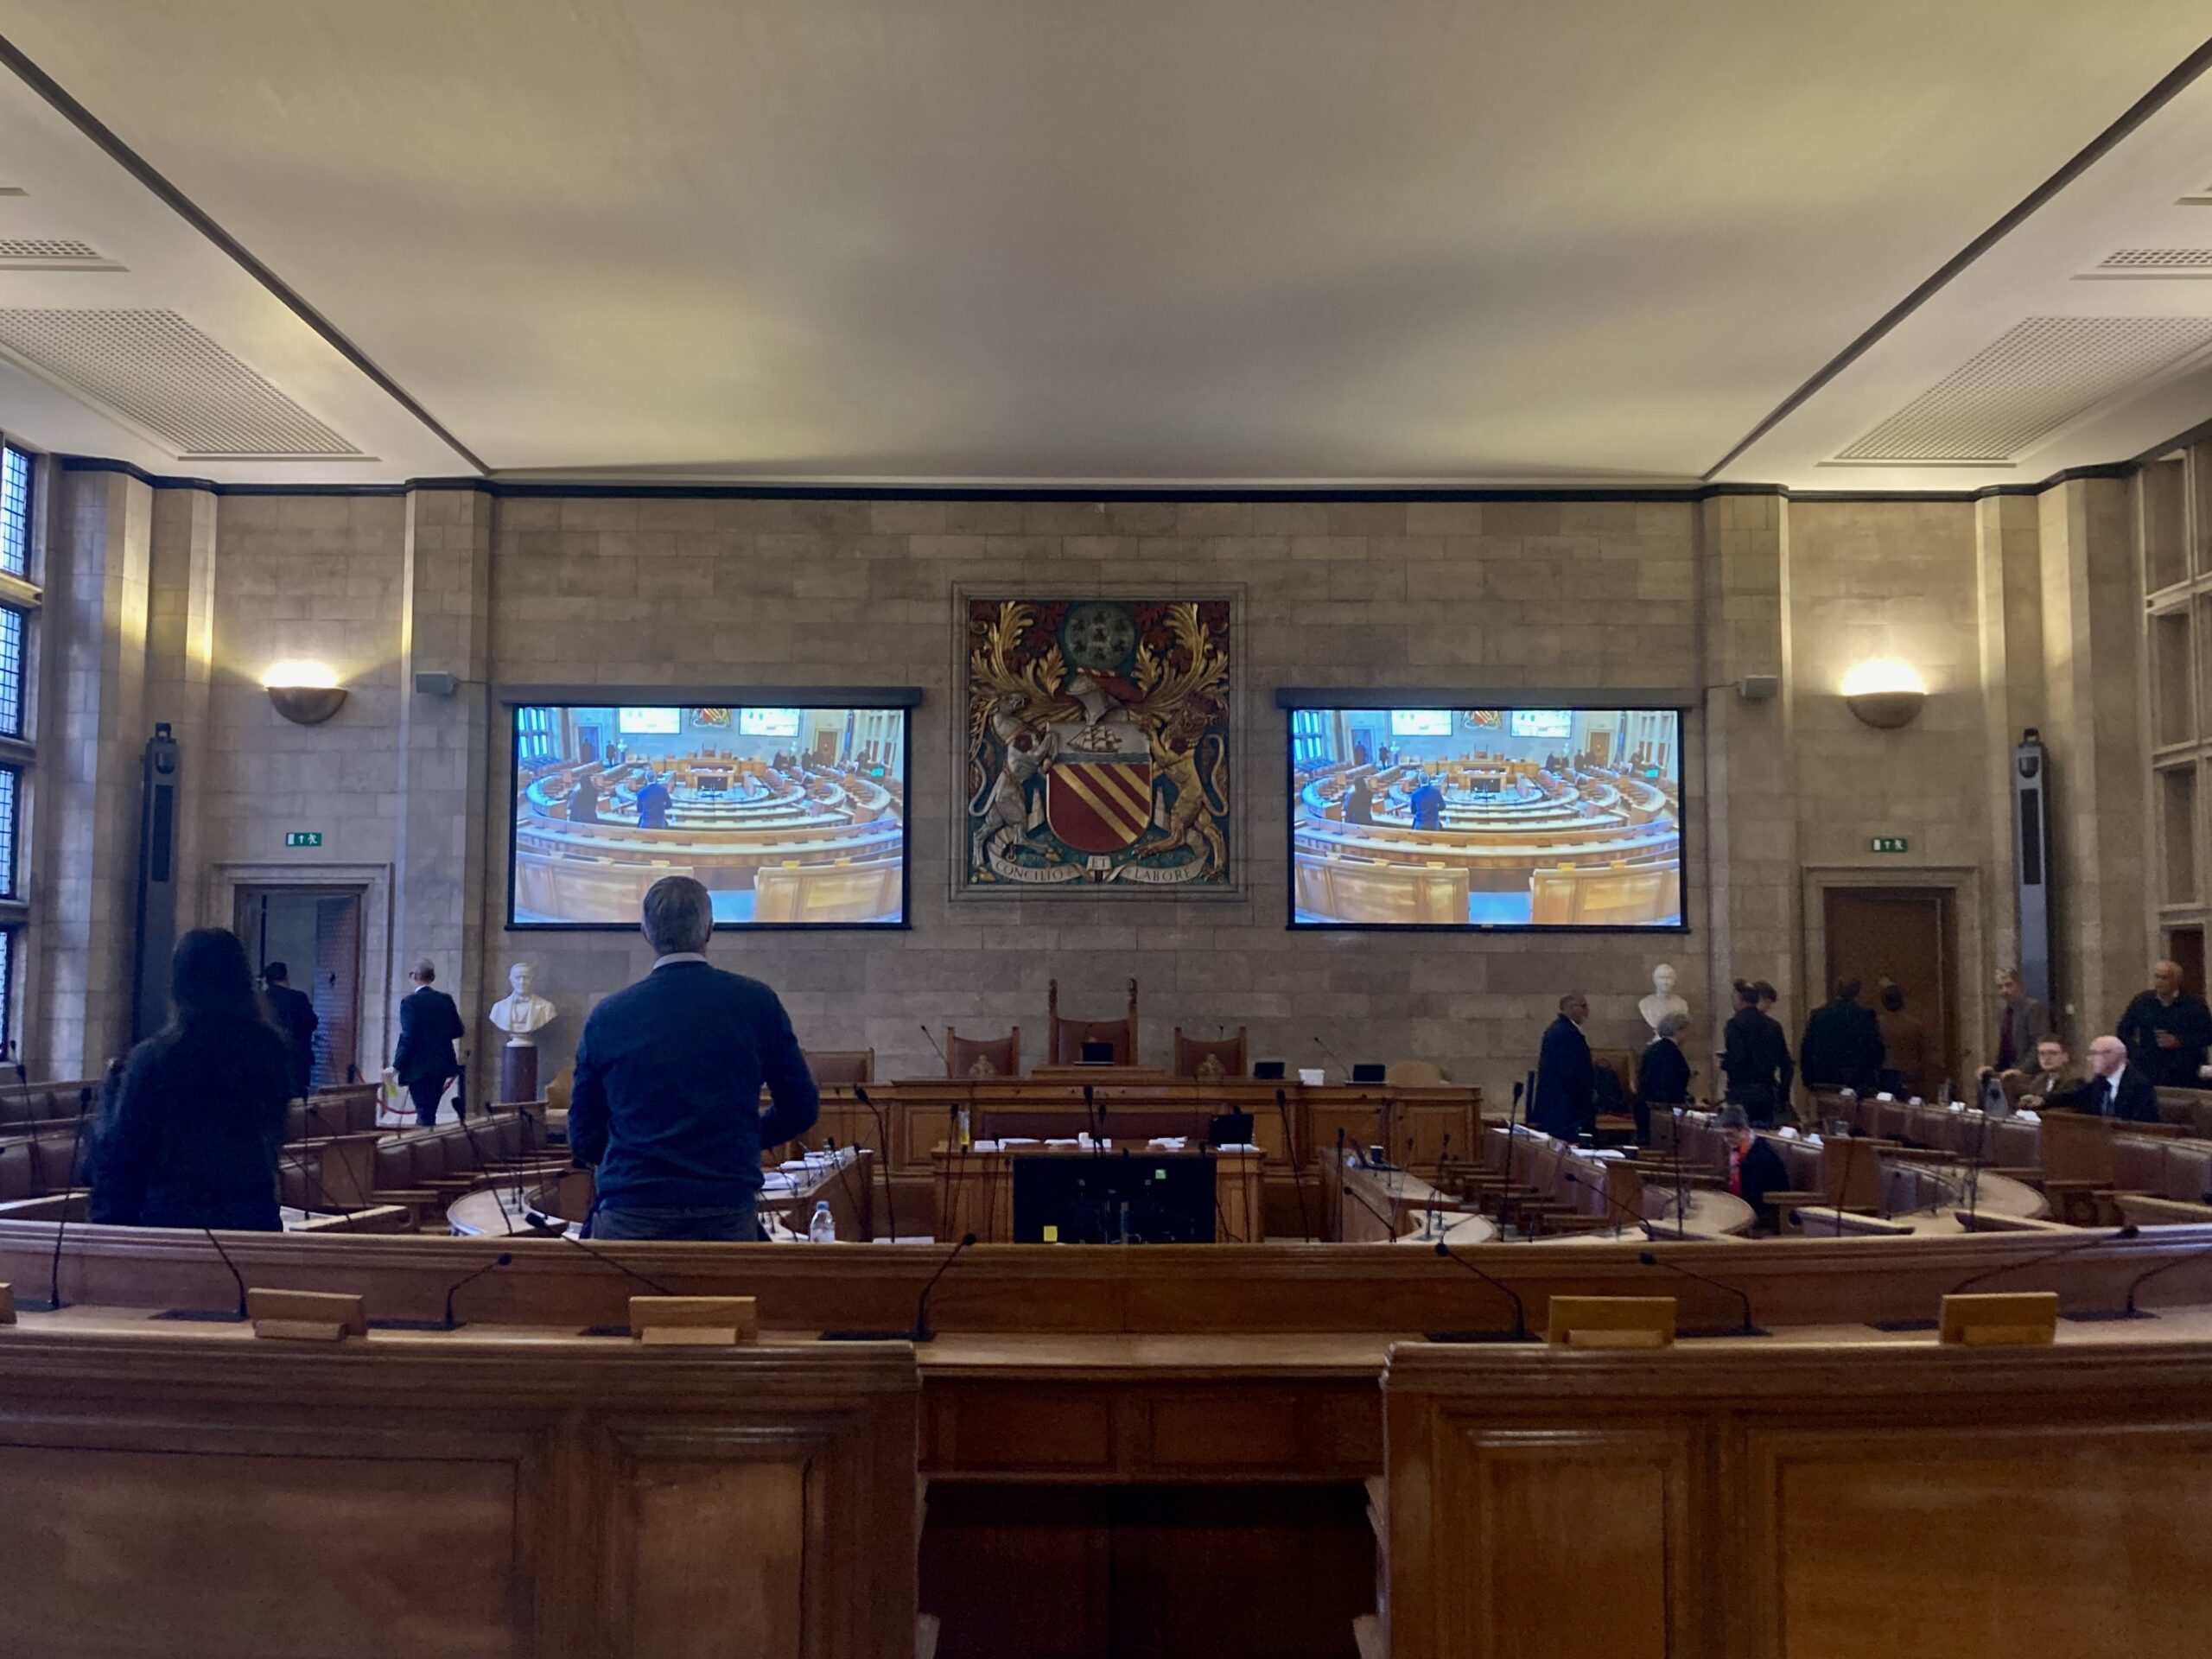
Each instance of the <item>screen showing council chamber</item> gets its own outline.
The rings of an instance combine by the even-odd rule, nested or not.
[[[690,874],[708,887],[718,924],[731,925],[904,925],[906,903],[906,711],[898,708],[524,705],[514,709],[515,781],[510,918],[516,926],[638,926],[644,892],[664,875]]]
[[[1290,711],[1293,923],[1303,925],[1679,929],[1683,925],[1680,711],[1669,709],[1313,709]]]

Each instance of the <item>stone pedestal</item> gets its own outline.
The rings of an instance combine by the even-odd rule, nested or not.
[[[538,1051],[535,1046],[509,1045],[500,1049],[499,1104],[533,1102],[538,1098]]]

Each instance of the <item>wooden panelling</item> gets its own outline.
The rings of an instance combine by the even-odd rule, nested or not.
[[[0,1344],[0,1555],[10,1569],[0,1605],[0,1653],[62,1659],[225,1659],[292,1655],[445,1659],[676,1659],[741,1653],[764,1659],[909,1659],[915,1640],[917,1372],[907,1346],[648,1351],[625,1341],[505,1341],[378,1336],[313,1349],[259,1341],[234,1326],[101,1332],[16,1327]]]

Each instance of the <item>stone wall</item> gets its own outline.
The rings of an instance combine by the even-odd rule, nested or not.
[[[1504,1099],[1563,990],[1591,994],[1594,1043],[1630,1046],[1652,964],[1670,960],[1709,1030],[1726,1016],[1712,992],[1736,973],[1773,979],[1794,1024],[1817,967],[1804,914],[1809,869],[1966,870],[1982,876],[1975,938],[1999,937],[2009,819],[1996,801],[2013,715],[2040,682],[2017,641],[2047,646],[2062,580],[2030,503],[1793,501],[1767,492],[1673,501],[1293,502],[785,501],[719,496],[565,497],[424,490],[403,497],[213,497],[213,532],[186,531],[212,559],[213,652],[199,810],[202,915],[221,922],[230,883],[276,868],[321,879],[381,873],[364,1045],[375,1057],[406,956],[430,953],[477,1021],[516,957],[529,957],[568,1015],[549,1035],[548,1071],[568,1055],[584,1008],[648,966],[634,935],[511,932],[505,928],[510,747],[497,684],[915,684],[911,931],[721,935],[715,957],[779,986],[808,1046],[875,1048],[880,1076],[937,1069],[923,1027],[988,1034],[1019,1023],[1032,1056],[1042,1050],[1046,982],[1076,1015],[1116,1013],[1128,977],[1141,982],[1145,1061],[1166,1063],[1173,1030],[1249,1027],[1255,1055],[1312,1062],[1318,1036],[1344,1059],[1427,1057]],[[1681,691],[1698,709],[1687,724],[1686,937],[1291,933],[1287,927],[1283,685],[1515,690],[1533,699],[1628,688]],[[1223,899],[955,899],[950,894],[957,684],[953,595],[960,588],[1013,594],[1231,595],[1236,601],[1238,896]],[[1835,694],[1850,660],[1893,653],[1918,662],[1936,690],[1918,725],[1897,734],[1859,727]],[[353,695],[326,727],[287,726],[258,689],[262,670],[287,655],[329,660]],[[2128,878],[2075,868],[2103,913],[2141,906]],[[416,670],[454,671],[465,684],[449,702],[411,691]],[[1962,969],[1967,1041],[1979,1044],[1980,962]],[[67,556],[97,563],[101,526],[79,514]],[[1780,676],[1781,697],[1745,702],[1732,684],[1749,673]],[[1908,835],[1910,859],[1875,861],[1868,837]],[[321,850],[286,853],[289,828],[321,829]]]

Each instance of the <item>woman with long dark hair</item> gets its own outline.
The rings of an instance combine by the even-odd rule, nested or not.
[[[173,957],[172,1020],[162,1032],[136,1046],[108,1089],[90,1165],[90,1217],[93,1222],[134,1225],[276,1231],[280,1226],[276,1170],[291,1088],[286,1046],[256,995],[244,946],[228,930],[199,928],[180,938]]]

